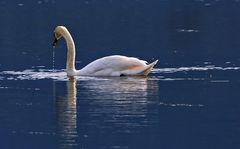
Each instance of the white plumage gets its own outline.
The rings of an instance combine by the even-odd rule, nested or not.
[[[70,76],[78,75],[89,76],[128,76],[139,75],[143,75],[147,76],[150,72],[151,70],[158,61],[159,60],[157,60],[152,63],[148,65],[147,66],[147,62],[133,57],[129,57],[118,55],[107,56],[96,60],[90,63],[82,69],[78,70],[75,69],[75,46],[72,38],[70,34],[66,28],[62,26],[58,26],[55,30],[55,37],[53,45],[55,46],[57,41],[63,36],[65,38],[67,45],[68,49],[67,62],[67,74]]]

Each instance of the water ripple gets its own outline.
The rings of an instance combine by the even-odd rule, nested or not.
[[[160,102],[159,105],[162,106],[175,107],[204,107],[204,105],[202,104],[187,104],[173,103],[168,103]]]
[[[218,70],[222,71],[231,70],[240,70],[240,67],[222,67],[211,65],[207,66],[201,67],[194,67],[196,66],[191,67],[187,67],[171,68],[154,68],[152,71],[152,73],[172,73],[179,72],[194,71],[203,71]]]
[[[1,78],[3,80],[4,78],[8,80],[36,80],[47,79],[51,79],[61,81],[67,81],[68,79],[67,72],[66,74],[65,70],[54,70],[54,71],[51,69],[38,69],[40,70],[26,69],[28,70],[18,71],[6,71],[0,72],[0,75],[4,75],[2,76],[0,76],[0,80]],[[106,80],[106,78],[89,77],[85,76],[77,76],[77,79],[80,80]]]
[[[204,80],[204,76],[199,78],[194,76],[190,76],[176,77],[177,76],[171,77],[162,76],[159,74],[172,74],[180,72],[197,72],[218,71],[239,71],[240,67],[235,66],[233,67],[224,67],[212,65],[208,65],[206,66],[195,66],[189,67],[169,68],[153,68],[153,69],[150,75],[149,79],[156,80],[168,81],[189,80]],[[0,72],[0,80],[5,80],[3,79],[10,80],[32,80],[51,79],[61,81],[67,81],[68,79],[67,75],[64,69],[59,70],[45,69],[41,69],[43,68],[39,69],[29,69],[21,71],[4,71]],[[81,76],[77,76],[77,80],[109,80],[109,78],[107,77],[93,77]]]

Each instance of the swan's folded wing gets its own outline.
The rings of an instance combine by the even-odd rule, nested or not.
[[[150,72],[152,68],[157,62],[157,61],[154,62],[148,65],[147,66],[146,61],[140,60],[136,58],[132,57],[128,57],[124,56],[115,55],[113,56],[109,56],[98,59],[92,62],[86,66],[81,70],[80,70],[82,75],[102,76],[112,76],[131,75],[146,75]]]
[[[142,66],[130,67],[127,69],[121,72],[121,75],[141,75],[146,76],[150,73],[152,69],[156,64],[158,61],[157,59],[156,61],[155,61],[152,63],[148,65]]]

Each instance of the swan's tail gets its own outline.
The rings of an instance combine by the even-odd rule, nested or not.
[[[144,69],[138,74],[140,75],[147,76],[151,71],[153,67],[157,64],[158,60],[155,61],[151,63],[152,64],[147,65],[145,69]]]
[[[153,67],[157,64],[158,60],[155,61],[148,65],[142,67],[138,67],[134,69],[129,69],[125,70],[120,73],[120,77],[121,75],[124,76],[134,76],[132,75],[137,76],[135,75],[140,76],[147,76],[151,71]]]

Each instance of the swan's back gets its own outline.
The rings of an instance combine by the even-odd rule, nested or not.
[[[146,64],[147,62],[133,57],[129,57],[117,55],[112,55],[114,56],[109,56],[98,59],[92,62],[86,66],[77,73],[80,75],[89,75],[89,74],[93,76],[112,76],[131,75],[146,75],[150,72],[152,68],[156,63],[157,61],[153,64],[148,65]],[[147,71],[147,73],[144,74],[144,71]]]

